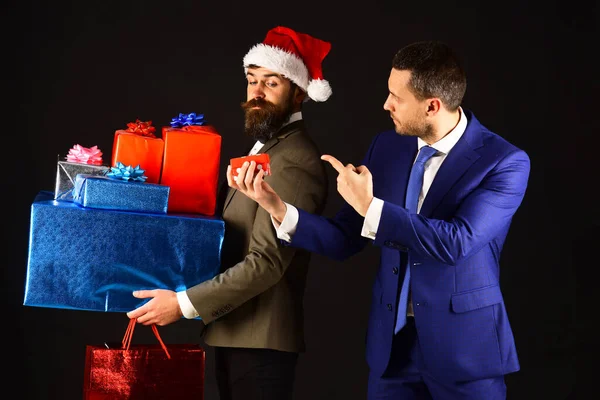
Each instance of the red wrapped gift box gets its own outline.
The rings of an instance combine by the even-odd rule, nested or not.
[[[164,143],[163,139],[159,138],[154,135],[155,128],[151,126],[151,121],[143,122],[138,120],[134,123],[128,123],[128,130],[118,130],[115,132],[111,162],[111,166],[115,166],[118,161],[127,166],[135,167],[138,165],[144,170],[147,177],[146,183],[159,183],[163,161]]]
[[[207,125],[192,125],[179,128],[163,127],[162,134],[165,144],[160,183],[170,187],[170,194],[168,208],[168,212],[195,213],[212,216],[215,212],[221,148],[221,137],[213,126]]]

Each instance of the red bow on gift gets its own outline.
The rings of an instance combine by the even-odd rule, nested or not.
[[[128,129],[125,131],[138,134],[146,137],[157,138],[154,134],[156,129],[152,125],[152,121],[148,121],[144,122],[138,119],[137,118],[135,122],[131,122],[127,124]]]

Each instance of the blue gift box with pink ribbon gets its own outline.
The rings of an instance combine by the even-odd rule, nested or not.
[[[212,278],[220,271],[221,250],[225,227],[223,220],[218,217],[195,214],[173,214],[126,211],[84,207],[74,202],[56,201],[52,192],[41,191],[32,203],[31,210],[28,261],[23,305],[41,307],[110,312],[127,312],[145,303],[148,299],[138,299],[131,296],[134,290],[159,288],[177,291],[185,289]]]

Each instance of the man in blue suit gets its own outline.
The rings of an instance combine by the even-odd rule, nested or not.
[[[374,282],[366,345],[369,368],[368,399],[496,400],[506,398],[505,375],[520,370],[519,361],[500,286],[500,255],[513,217],[524,197],[530,172],[530,161],[527,154],[481,124],[472,112],[460,107],[466,88],[466,77],[458,59],[450,48],[442,42],[429,41],[410,44],[395,54],[388,82],[389,94],[384,104],[396,129],[378,134],[372,142],[361,165],[344,164],[328,154],[321,156],[338,171],[337,190],[348,203],[332,218],[316,216],[283,201],[263,179],[263,171],[256,172],[254,163],[242,167],[236,179],[228,170],[228,184],[259,203],[270,214],[279,238],[288,245],[305,249],[339,260],[347,259],[372,242],[381,249],[380,265]]]

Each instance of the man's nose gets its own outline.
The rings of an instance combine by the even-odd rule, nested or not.
[[[253,99],[257,99],[258,98],[263,99],[265,96],[265,94],[261,84],[256,84],[258,85],[253,86],[251,90],[251,96]]]
[[[383,107],[383,109],[387,111],[391,111],[390,101],[389,94],[388,96],[384,102]]]

